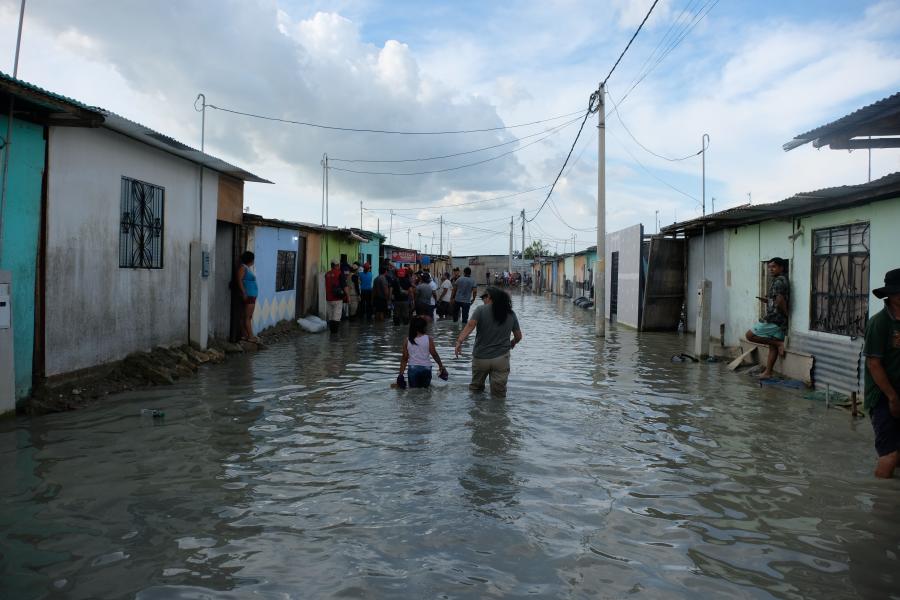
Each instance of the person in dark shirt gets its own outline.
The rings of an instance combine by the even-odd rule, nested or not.
[[[766,302],[766,311],[764,317],[745,333],[746,340],[756,343],[768,345],[769,350],[765,370],[760,374],[760,378],[770,378],[773,374],[773,369],[778,357],[783,356],[785,352],[784,341],[788,325],[790,290],[789,282],[785,273],[787,261],[779,257],[774,257],[767,264],[768,271],[772,278],[767,297],[756,297],[762,302]]]
[[[397,276],[392,285],[392,296],[394,308],[393,317],[393,324],[399,326],[401,323],[406,324],[410,324],[411,307],[413,286],[408,269],[401,268],[396,271]]]
[[[373,300],[375,316],[376,321],[383,321],[388,310],[388,302],[390,298],[390,285],[387,276],[387,267],[382,265],[379,269],[379,276],[374,280],[373,287]]]
[[[875,434],[875,445],[878,458],[874,475],[879,478],[891,478],[900,463],[900,366],[900,269],[893,269],[886,274],[884,287],[873,290],[873,294],[884,301],[885,307],[868,321],[863,352],[866,358],[865,369],[864,409],[869,415]]]

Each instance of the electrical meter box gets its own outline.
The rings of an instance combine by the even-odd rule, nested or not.
[[[5,283],[0,283],[0,329],[10,329],[11,325],[11,301],[10,297],[9,284]]]

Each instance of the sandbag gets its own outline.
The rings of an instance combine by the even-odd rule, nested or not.
[[[308,317],[298,319],[297,322],[300,327],[305,331],[312,333],[319,333],[325,331],[328,327],[327,322],[316,316],[313,315]]]

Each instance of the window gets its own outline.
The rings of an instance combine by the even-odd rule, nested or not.
[[[119,264],[120,268],[162,269],[163,265],[163,239],[165,191],[162,187],[122,176],[121,184],[121,220],[120,227]]]
[[[869,223],[857,223],[850,225],[813,230],[811,316],[810,329],[854,337],[864,336],[868,312],[869,278]]]
[[[279,250],[277,254],[276,275],[276,292],[290,290],[294,289],[295,270],[296,260],[296,251],[289,251]]]

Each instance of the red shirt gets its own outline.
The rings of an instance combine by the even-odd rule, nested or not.
[[[343,275],[339,269],[334,269],[325,274],[325,287],[326,301],[343,301],[344,299],[343,293],[345,293],[346,282]],[[343,294],[339,295],[335,293],[336,289],[340,289]]]

